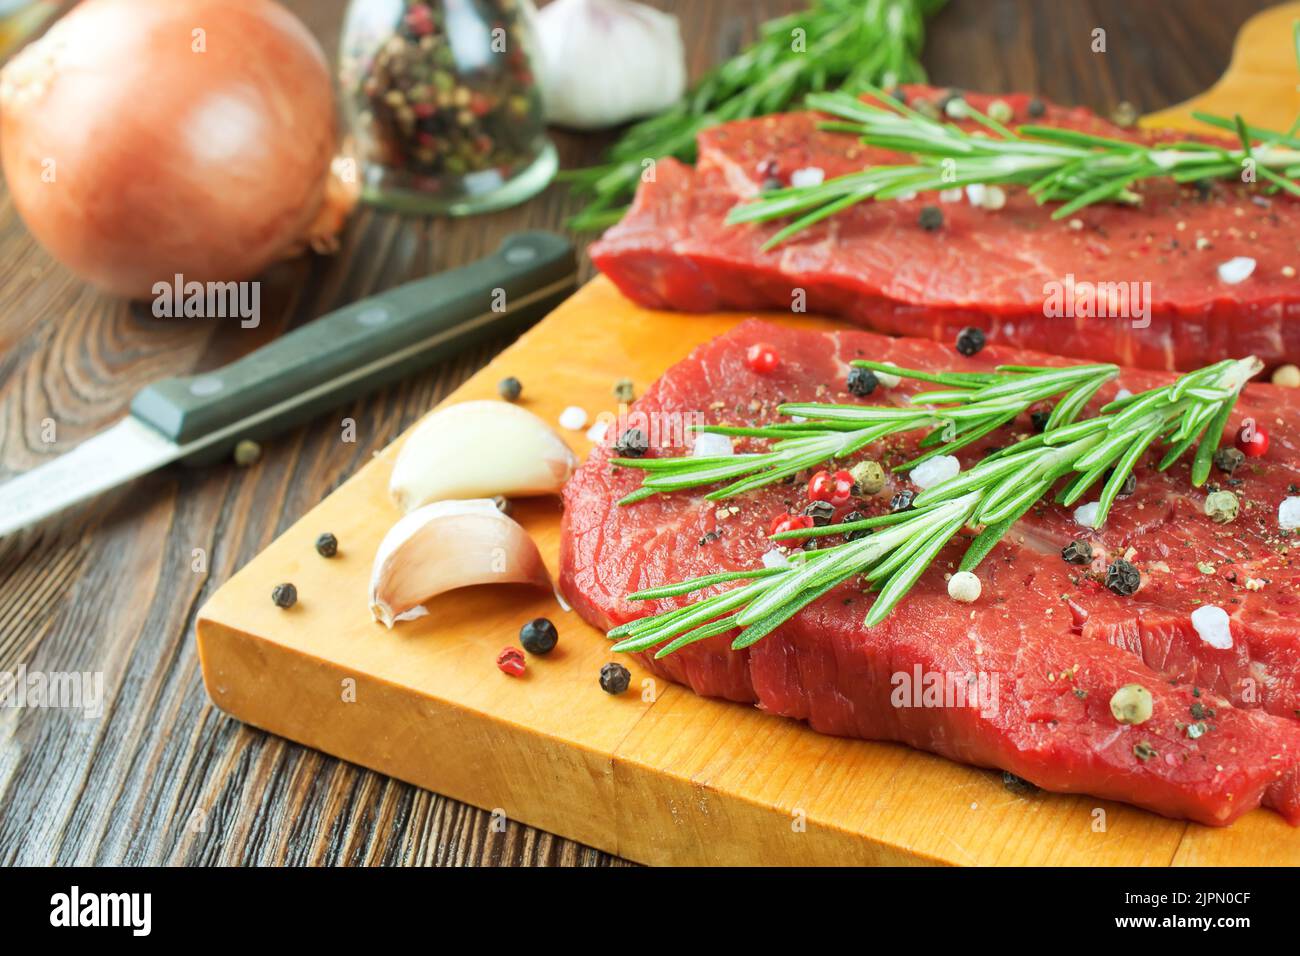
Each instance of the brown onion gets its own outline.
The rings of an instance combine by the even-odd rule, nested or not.
[[[0,147],[6,179],[20,214],[41,244],[77,274],[112,292],[146,297],[157,281],[237,281],[253,276],[278,257],[319,241],[312,228],[322,222],[337,228],[340,217],[326,205],[338,197],[328,188],[337,135],[330,71],[320,47],[300,21],[273,0],[85,0],[0,72]]]

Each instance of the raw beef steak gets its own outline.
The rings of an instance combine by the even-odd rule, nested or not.
[[[1105,529],[1091,532],[1073,522],[1072,510],[1047,504],[1025,517],[979,567],[984,595],[972,605],[950,599],[944,578],[960,558],[962,542],[951,544],[884,624],[868,629],[861,622],[873,599],[853,585],[842,585],[745,652],[730,651],[728,635],[698,643],[645,666],[702,694],[751,703],[832,734],[902,742],[967,763],[1008,770],[1046,789],[1123,800],[1171,816],[1222,826],[1263,802],[1300,824],[1300,536],[1279,527],[1279,504],[1300,490],[1300,392],[1252,384],[1237,407],[1229,434],[1249,415],[1272,431],[1269,453],[1210,479],[1238,494],[1242,511],[1232,524],[1215,524],[1202,512],[1207,489],[1192,489],[1186,462],[1161,475],[1142,463],[1134,493],[1117,501]],[[640,471],[610,468],[611,448],[597,447],[566,487],[561,586],[584,618],[602,629],[675,606],[685,598],[639,603],[624,600],[629,592],[718,571],[756,567],[773,546],[765,534],[773,516],[806,504],[803,483],[779,484],[720,503],[688,491],[621,507],[615,501],[640,485]],[[780,401],[899,402],[916,387],[908,382],[861,400],[845,392],[846,363],[859,356],[925,369],[980,370],[999,364],[1064,364],[1062,359],[992,345],[970,359],[936,343],[856,332],[815,332],[750,321],[704,346],[667,372],[629,412],[638,426],[650,425],[654,456],[685,453],[675,427],[682,419],[732,424],[770,422]],[[1108,704],[1117,687],[1139,682],[1155,696],[1154,716],[1140,726],[1117,723]],[[1230,613],[1231,647],[1212,646],[1192,627],[1190,612],[1211,603]],[[1142,587],[1131,597],[1118,597],[1102,584],[1106,563],[1123,554],[1142,571]],[[781,362],[769,375],[752,372],[743,360],[747,347],[761,341],[775,346]],[[1030,428],[1027,421],[957,453],[964,466]],[[1128,370],[1100,396],[1107,401],[1120,386],[1136,391],[1163,383],[1167,374]],[[911,456],[916,437],[904,436],[860,455],[897,463]],[[895,475],[881,493],[852,505],[870,515],[888,510],[892,494],[912,486]],[[1096,559],[1091,567],[1065,563],[1060,548],[1079,536],[1091,540]],[[926,701],[918,684],[943,680],[949,696]],[[965,707],[950,694],[964,684],[969,692]]]
[[[773,163],[786,179],[796,169],[819,168],[829,178],[875,165],[909,161],[899,154],[863,146],[851,136],[820,131],[818,114],[804,112],[726,123],[699,135],[699,165],[694,169],[669,159],[658,162],[654,181],[642,183],[629,214],[590,248],[593,261],[626,295],[644,306],[690,311],[785,309],[803,305],[811,312],[843,316],[881,332],[951,341],[965,325],[983,327],[997,343],[1154,369],[1192,369],[1226,354],[1255,354],[1271,365],[1300,358],[1300,202],[1285,194],[1268,197],[1254,187],[1219,183],[1182,186],[1156,179],[1141,186],[1144,198],[1139,208],[1099,203],[1057,222],[1020,187],[1007,187],[1004,209],[979,209],[958,195],[927,193],[910,200],[861,203],[767,252],[760,248],[785,222],[727,226],[727,210],[758,192]],[[1154,134],[1120,129],[1083,110],[1046,105],[1044,116],[1032,118],[1028,96],[1006,95],[1018,125],[1029,122],[1079,129],[1112,137],[1152,141]],[[1236,283],[1221,279],[1218,267],[1239,256],[1254,261],[1254,271]],[[933,231],[920,227],[920,210],[929,204],[942,210],[943,225]],[[938,90],[909,86],[908,97],[936,97]],[[993,96],[969,94],[970,103],[985,110]]]

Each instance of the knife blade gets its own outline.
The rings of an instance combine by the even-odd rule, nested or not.
[[[0,536],[4,536],[169,463],[205,464],[222,459],[242,439],[262,440],[498,334],[525,329],[565,299],[577,285],[576,258],[570,242],[547,232],[525,232],[508,236],[495,253],[466,266],[406,284],[329,313],[216,371],[153,382],[134,397],[128,417],[64,454],[0,485]]]

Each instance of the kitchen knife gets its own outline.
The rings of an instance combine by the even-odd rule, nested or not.
[[[570,242],[547,232],[525,232],[508,236],[495,253],[466,266],[406,284],[331,312],[216,371],[158,381],[136,394],[127,418],[59,457],[0,485],[0,537],[172,461],[200,464],[222,459],[241,439],[261,440],[496,335],[524,330],[564,300],[576,286],[576,258]]]

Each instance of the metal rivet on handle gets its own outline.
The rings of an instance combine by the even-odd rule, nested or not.
[[[388,320],[391,316],[389,310],[381,306],[375,306],[365,309],[356,316],[356,321],[360,324],[366,326],[374,326],[382,323]]]
[[[191,394],[201,397],[215,394],[222,390],[224,385],[220,378],[213,376],[207,376],[196,379],[192,382],[189,387]]]
[[[537,251],[532,245],[518,245],[506,250],[504,257],[506,262],[513,265],[522,264],[532,261],[537,257]]]

